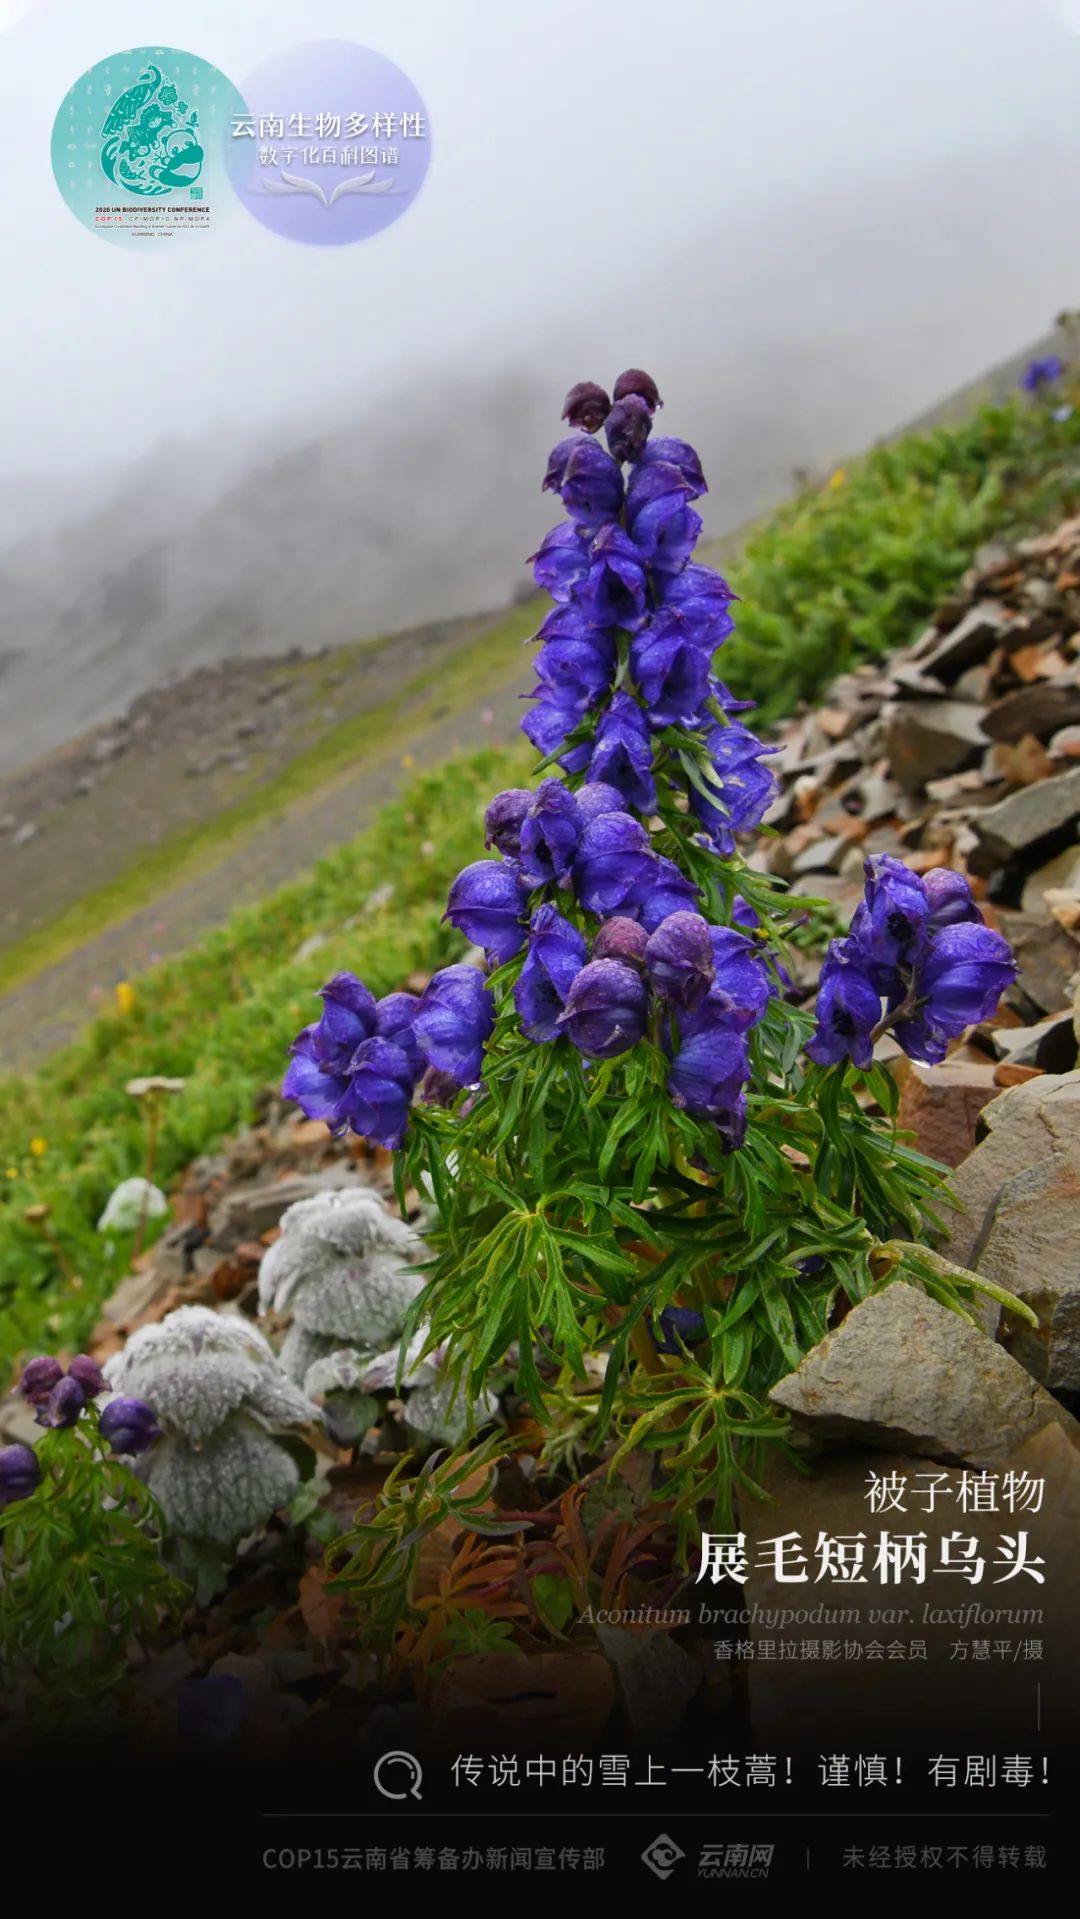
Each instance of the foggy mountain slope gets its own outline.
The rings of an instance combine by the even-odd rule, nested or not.
[[[717,535],[790,490],[793,467],[819,469],[885,433],[1039,331],[1073,291],[1032,207],[1032,169],[1071,200],[1080,186],[1080,127],[1073,139],[1048,135],[1042,148],[925,167],[920,175],[787,206],[768,222],[721,220],[644,275],[599,273],[558,337],[517,346],[518,364],[433,369],[375,403],[343,399],[331,419],[279,420],[280,390],[269,399],[263,444],[209,449],[165,444],[129,471],[110,499],[52,532],[0,547],[0,769],[21,764],[124,708],[143,690],[204,663],[327,645],[505,602],[525,576],[524,561],[554,517],[538,481],[557,431],[558,398],[575,377],[612,378],[626,361],[653,367],[668,405],[661,426],[695,439],[710,479],[705,531]]]

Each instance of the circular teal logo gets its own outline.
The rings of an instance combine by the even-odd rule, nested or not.
[[[113,243],[128,244],[183,240],[208,233],[235,203],[224,163],[226,133],[246,105],[234,85],[213,64],[173,47],[138,47],[100,61],[77,81],[63,102],[53,127],[52,168],[62,195],[81,223]]]

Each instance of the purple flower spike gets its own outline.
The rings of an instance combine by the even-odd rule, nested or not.
[[[55,1429],[72,1427],[76,1424],[85,1407],[86,1397],[78,1381],[69,1376],[60,1380],[36,1413],[36,1424]]]
[[[585,381],[575,384],[566,396],[561,417],[573,428],[594,434],[603,424],[611,407],[611,402],[606,392],[597,383]]]
[[[627,813],[606,813],[593,820],[583,832],[572,871],[573,885],[578,899],[587,910],[603,917],[619,913],[636,888],[647,882],[655,870],[656,862],[646,829]]]
[[[617,1056],[633,1047],[644,1035],[648,996],[643,980],[634,969],[613,960],[590,961],[577,975],[570,988],[559,1025],[579,1051],[592,1058],[605,1059]]]
[[[650,979],[657,994],[679,1009],[692,1010],[704,1000],[714,981],[716,972],[708,924],[700,915],[689,911],[678,911],[665,918],[648,940],[645,956]]]
[[[646,372],[637,368],[630,368],[619,375],[613,390],[614,401],[618,402],[631,395],[639,395],[653,412],[663,404],[655,382]]]
[[[614,959],[644,971],[649,934],[641,924],[627,917],[615,916],[604,921],[595,937],[592,954],[593,960]]]
[[[654,812],[656,805],[656,789],[652,769],[653,749],[648,724],[641,709],[631,695],[620,690],[613,698],[597,727],[589,768],[591,779],[616,788],[623,796],[625,804],[644,813]]]
[[[916,976],[918,1003],[913,1018],[895,1025],[896,1039],[912,1057],[936,1065],[945,1055],[947,1038],[958,1037],[965,1028],[993,1015],[1003,991],[1017,975],[1017,965],[1007,940],[987,925],[967,923],[945,927],[933,940],[927,960]]]
[[[701,518],[688,505],[689,488],[678,469],[663,462],[639,465],[634,474],[627,497],[627,524],[630,536],[639,553],[657,572],[678,573],[689,559],[702,528]]]
[[[517,858],[520,854],[520,827],[534,796],[528,789],[508,789],[495,796],[485,811],[485,845],[489,850],[493,848],[505,858]]]
[[[113,1454],[137,1457],[145,1453],[162,1433],[152,1409],[142,1400],[129,1397],[120,1397],[111,1401],[101,1412],[99,1424],[100,1432]]]
[[[42,1475],[36,1455],[31,1448],[23,1444],[14,1444],[0,1450],[0,1509],[29,1496],[40,1483]]]
[[[450,889],[447,911],[443,917],[473,943],[482,947],[489,958],[501,965],[514,957],[524,943],[525,929],[522,915],[526,901],[526,889],[514,871],[507,865],[492,861],[478,861],[463,869]]]
[[[670,725],[693,726],[700,721],[704,703],[709,691],[710,654],[690,641],[678,615],[661,612],[636,635],[631,646],[631,671],[646,707],[650,724],[657,728]]]
[[[29,1361],[21,1376],[19,1389],[23,1397],[34,1405],[43,1405],[55,1387],[64,1376],[64,1369],[58,1360],[50,1356],[42,1356]]]
[[[513,991],[514,1003],[527,1037],[542,1043],[558,1038],[560,1017],[573,981],[584,965],[587,957],[584,938],[550,905],[544,905],[534,914],[530,923],[527,959]]]
[[[607,418],[605,432],[609,450],[613,458],[619,462],[635,462],[641,458],[652,428],[652,410],[640,395],[630,394],[616,402]]]
[[[521,828],[521,865],[526,876],[536,885],[543,885],[561,878],[570,871],[582,830],[582,822],[576,798],[567,786],[558,779],[546,779],[539,787]]]
[[[481,1077],[484,1046],[494,1027],[494,1001],[478,970],[465,964],[457,964],[435,974],[423,994],[415,1022],[417,1040],[427,1060],[438,1072],[450,1075],[458,1086],[475,1085]]]
[[[68,1369],[68,1376],[76,1380],[87,1399],[95,1398],[109,1390],[108,1384],[98,1366],[96,1361],[88,1355],[81,1354],[73,1358]]]

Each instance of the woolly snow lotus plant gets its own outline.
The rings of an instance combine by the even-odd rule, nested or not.
[[[572,389],[543,484],[567,513],[534,555],[535,578],[555,602],[537,633],[536,687],[523,729],[543,756],[537,785],[496,794],[486,813],[487,851],[452,883],[446,919],[486,955],[486,974],[463,962],[438,972],[422,995],[375,998],[360,980],[341,973],[323,989],[323,1013],[296,1041],[284,1088],[311,1115],[397,1149],[397,1178],[434,1193],[433,1258],[405,1323],[477,1395],[514,1350],[519,1385],[540,1420],[585,1386],[587,1354],[608,1356],[594,1431],[660,1454],[659,1489],[678,1514],[684,1540],[730,1514],[737,1485],[756,1487],[763,1442],[784,1437],[766,1396],[848,1305],[901,1274],[960,1312],[984,1283],[916,1243],[943,1199],[942,1174],[895,1135],[895,1085],[872,1058],[875,1035],[888,1027],[916,1058],[939,1059],[950,1036],[991,1009],[1014,967],[1008,947],[982,920],[960,875],[920,881],[892,862],[869,862],[867,900],[824,971],[818,1022],[785,999],[784,940],[807,905],[741,858],[738,835],[760,825],[776,789],[769,753],[717,675],[717,655],[734,630],[731,587],[693,557],[706,482],[694,447],[653,430],[660,397],[649,375],[632,368],[608,394],[591,381]]]
[[[275,1432],[319,1421],[318,1410],[289,1379],[262,1333],[243,1319],[197,1306],[177,1308],[159,1323],[141,1327],[104,1369],[108,1385],[125,1399],[132,1395],[152,1405],[163,1435],[146,1453],[141,1471],[164,1514],[169,1531],[185,1540],[229,1547],[291,1501],[300,1481],[298,1464]]]

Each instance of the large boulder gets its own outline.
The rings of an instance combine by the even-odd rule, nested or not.
[[[1080,1437],[1080,1428],[1065,1409],[987,1334],[907,1283],[898,1281],[856,1305],[835,1331],[827,1335],[769,1395],[775,1405],[790,1413],[797,1426],[821,1438],[852,1440],[950,1462],[985,1466],[1001,1460],[1051,1421]]]

